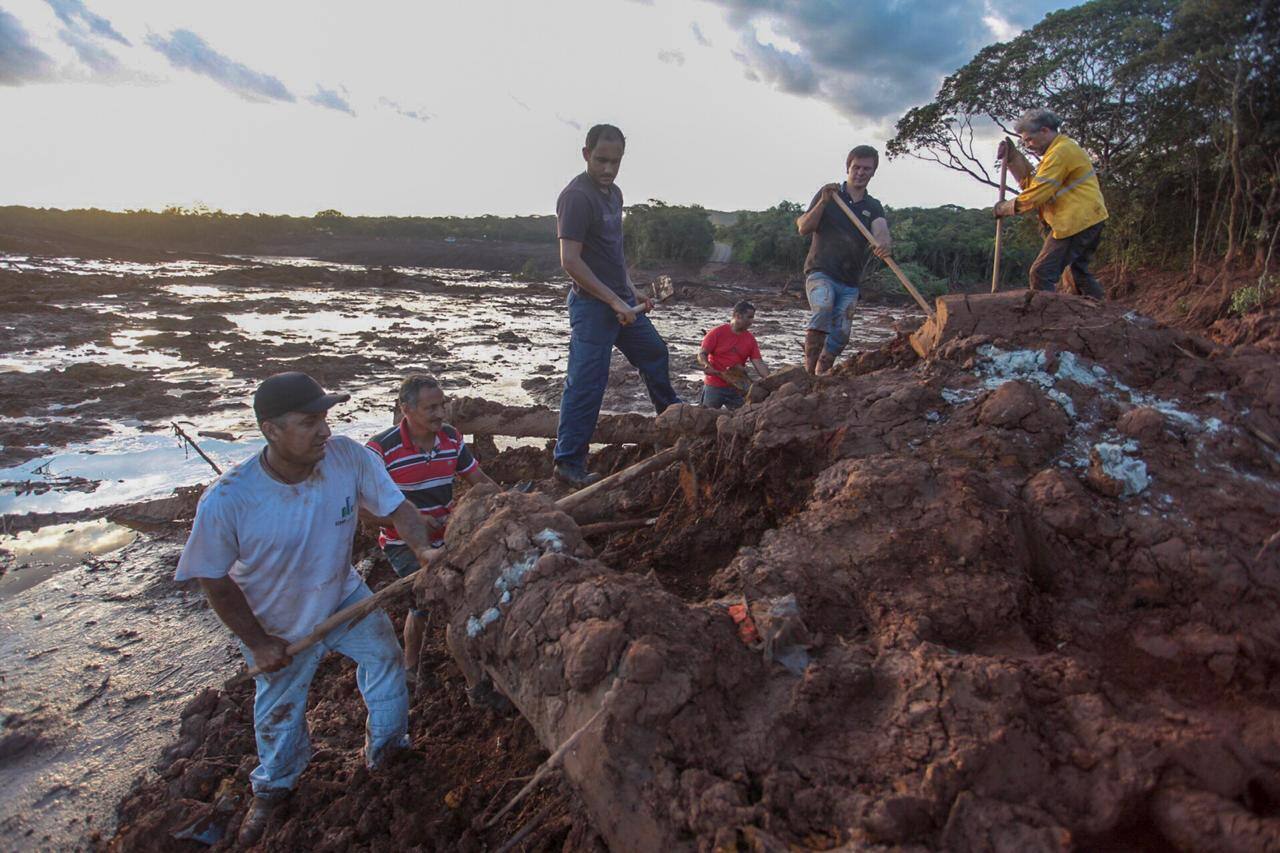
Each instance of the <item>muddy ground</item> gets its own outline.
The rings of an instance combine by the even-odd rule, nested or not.
[[[247,402],[258,380],[277,370],[303,369],[356,397],[333,414],[337,429],[362,439],[386,425],[396,376],[407,366],[438,372],[452,391],[518,404],[557,403],[567,344],[563,283],[474,270],[346,265],[296,258],[176,257],[141,254],[132,259],[13,255],[0,258],[0,526],[25,532],[0,537],[0,716],[1,827],[29,848],[68,849],[113,826],[115,805],[136,776],[145,773],[179,731],[180,711],[199,688],[222,683],[238,663],[226,633],[194,593],[170,582],[183,530],[141,535],[99,520],[47,527],[59,515],[77,518],[211,479],[211,468],[172,434],[175,420],[223,467],[259,447]],[[760,305],[758,332],[768,360],[778,364],[797,351],[803,314],[797,294],[777,296],[777,284],[723,270],[704,279],[678,278],[677,296],[654,317],[672,347],[673,376],[684,394],[696,393],[698,373],[693,356],[697,338],[745,294]],[[493,472],[512,481],[544,476],[550,463],[543,439],[510,453]],[[613,369],[606,411],[645,411],[642,385],[619,357]],[[865,347],[890,336],[904,311],[883,305],[864,312],[857,343]],[[454,751],[489,755],[494,767],[504,767],[511,738],[474,741],[455,736]],[[520,722],[469,718],[482,732],[501,725],[532,737]],[[476,787],[477,796],[506,779],[497,775]],[[177,624],[191,632],[191,643],[164,627]]]
[[[298,809],[274,824],[264,846],[492,846],[542,815],[594,828],[583,838],[552,827],[528,841],[528,849],[614,849],[1259,850],[1280,845],[1280,546],[1280,388],[1275,356],[1257,348],[1224,348],[1117,308],[1069,297],[1012,295],[949,299],[939,323],[852,360],[828,379],[786,372],[755,388],[748,408],[712,423],[690,417],[690,456],[629,489],[637,506],[659,517],[653,528],[595,540],[541,494],[475,494],[463,499],[450,529],[447,562],[418,583],[418,596],[451,626],[453,660],[490,676],[514,702],[544,751],[583,731],[561,770],[571,801],[529,802],[500,838],[476,833],[477,811],[460,805],[453,830],[438,806],[400,805],[434,775],[424,769],[376,782],[360,776],[353,734],[325,773],[343,781],[299,791]],[[247,754],[240,767],[168,764],[169,779],[144,780],[124,804],[116,847],[131,850],[202,814],[236,824]],[[506,774],[477,767],[473,776],[490,791]],[[195,741],[210,759],[225,747],[216,734]],[[528,742],[521,773],[544,755]],[[378,804],[381,820],[358,818]]]
[[[1084,299],[1021,295],[949,300],[938,324],[866,350],[828,378],[813,380],[792,370],[756,386],[750,406],[716,421],[693,412],[680,421],[692,450],[687,459],[634,484],[617,505],[626,515],[658,518],[644,530],[584,537],[582,527],[540,494],[465,497],[451,528],[447,563],[420,583],[417,597],[433,611],[432,632],[413,709],[413,750],[384,774],[364,772],[358,754],[362,712],[349,665],[332,659],[317,678],[309,711],[321,747],[289,808],[271,825],[263,849],[496,849],[525,826],[523,849],[1253,850],[1280,846],[1280,366],[1273,350],[1223,345]],[[225,635],[210,625],[206,678],[133,700],[140,707],[169,718],[170,744],[119,805],[118,823],[94,835],[74,808],[76,823],[58,827],[22,821],[46,804],[3,819],[30,847],[90,842],[116,850],[226,848],[245,807],[245,779],[253,763],[248,690],[191,694],[195,683],[215,685],[235,666]],[[556,294],[512,279],[470,302],[494,306],[510,325],[536,307],[531,324],[476,332],[442,323],[451,364],[468,364],[461,380],[506,402],[540,402],[555,396],[542,365],[522,355],[489,370],[502,330],[547,349],[538,305],[550,310]],[[420,344],[423,335],[366,328],[358,282],[405,272],[336,270],[342,286],[295,287],[325,314],[336,379],[357,386],[352,428],[385,421],[385,389],[345,349],[366,357]],[[9,697],[45,697],[6,731],[20,761],[38,762],[60,738],[79,743],[74,717],[122,701],[116,716],[132,708],[78,658],[22,647],[45,670],[77,675],[51,702],[38,677],[5,688]],[[143,538],[113,556],[188,611],[195,625],[212,619],[194,594],[167,581],[181,537]],[[492,827],[492,814],[550,752],[590,721],[562,770]],[[518,707],[517,717],[469,707],[460,668],[487,672]],[[244,389],[271,348],[235,319],[229,331],[254,357],[224,366]],[[510,479],[524,479],[546,462],[541,444],[509,449],[492,463]],[[639,411],[638,384],[615,364],[611,407]],[[217,428],[244,416],[225,403],[194,398],[192,409]],[[649,452],[647,448],[602,448],[592,467],[609,471]],[[439,296],[416,274],[366,286]],[[231,301],[228,281],[178,293],[190,300]],[[119,317],[152,310],[153,282]],[[685,292],[690,326],[702,300],[732,294]],[[182,365],[148,366],[162,381],[181,381]],[[389,579],[377,558],[361,564],[373,583]],[[56,595],[48,579],[20,594]]]

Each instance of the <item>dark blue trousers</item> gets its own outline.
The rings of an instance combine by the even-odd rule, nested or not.
[[[669,354],[667,345],[646,316],[638,315],[633,325],[622,327],[611,307],[600,301],[572,290],[568,298],[568,309],[571,327],[570,354],[560,409],[555,459],[575,464],[585,464],[590,441],[595,429],[607,384],[612,351],[615,345],[641,374],[656,412],[661,413],[667,406],[680,401],[669,378]]]

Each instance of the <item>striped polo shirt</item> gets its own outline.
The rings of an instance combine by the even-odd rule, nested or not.
[[[374,437],[365,445],[380,457],[392,479],[404,494],[423,514],[444,520],[453,507],[453,483],[456,475],[468,473],[478,465],[458,432],[446,423],[435,435],[435,447],[425,452],[417,447],[410,436],[406,419]],[[379,538],[380,547],[405,544],[394,527],[382,527]],[[430,538],[433,543],[444,540],[444,528],[432,532]]]

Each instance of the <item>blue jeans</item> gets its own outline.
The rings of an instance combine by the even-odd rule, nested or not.
[[[733,388],[726,388],[703,384],[702,406],[706,408],[720,408],[737,409],[744,405],[745,399],[739,391]]]
[[[357,662],[356,679],[368,711],[365,745],[366,762],[373,767],[386,746],[408,746],[407,721],[409,703],[401,649],[391,622],[385,613],[378,609],[353,626],[340,626],[329,633],[324,640],[294,657],[287,668],[255,677],[254,726],[259,763],[249,776],[255,796],[279,796],[292,789],[312,757],[305,715],[309,686],[322,657],[331,649]],[[373,594],[364,583],[338,606],[343,609]],[[249,667],[254,665],[252,654],[242,642],[241,648]]]
[[[852,312],[858,301],[860,292],[858,287],[846,284],[822,272],[813,272],[807,276],[805,284],[806,295],[812,312],[806,328],[826,333],[825,349],[833,355],[838,356],[847,344],[850,336],[852,323]]]
[[[660,413],[670,405],[681,401],[670,382],[668,346],[646,316],[638,314],[634,323],[624,327],[619,323],[613,310],[602,301],[571,290],[567,300],[571,329],[569,360],[560,407],[558,431],[554,457],[556,461],[579,465],[585,464],[590,441],[595,429],[607,384],[612,349],[616,346],[641,374],[656,412]]]

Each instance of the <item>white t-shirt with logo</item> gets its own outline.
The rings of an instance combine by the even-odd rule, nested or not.
[[[227,471],[205,491],[199,503],[192,531],[178,564],[176,580],[230,577],[240,589],[265,632],[292,642],[309,634],[318,624],[336,612],[338,605],[361,584],[350,562],[360,505],[381,518],[390,515],[405,499],[378,458],[349,437],[333,436],[327,441],[325,455],[305,482],[289,485],[276,480],[263,469],[260,452]]]

